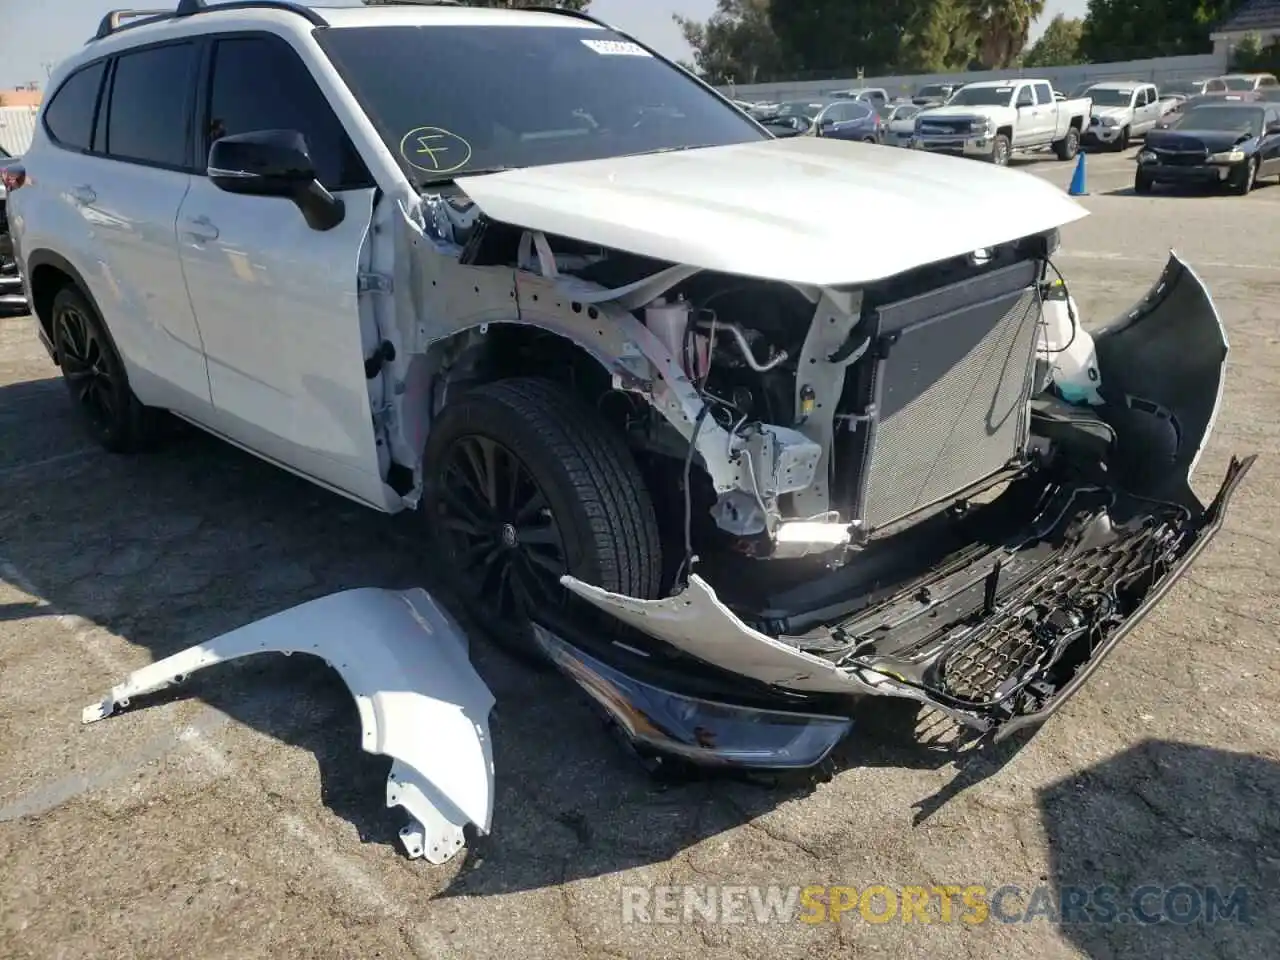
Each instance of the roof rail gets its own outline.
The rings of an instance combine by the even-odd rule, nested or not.
[[[101,39],[121,29],[125,26],[133,26],[135,23],[123,24],[125,20],[137,21],[141,18],[148,20],[156,20],[171,17],[173,11],[152,9],[131,9],[125,8],[111,10],[103,17],[95,34],[93,40]]]
[[[327,21],[315,10],[291,0],[239,0],[211,5],[204,0],[179,0],[176,10],[145,10],[121,9],[109,11],[103,18],[92,40],[100,40],[121,30],[156,22],[214,11],[254,9],[269,9],[296,13],[318,27],[328,26]]]

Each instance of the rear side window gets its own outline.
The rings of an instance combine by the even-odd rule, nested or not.
[[[287,43],[266,37],[238,37],[218,40],[214,52],[204,158],[212,141],[225,136],[261,130],[294,129],[305,136],[320,182],[329,190],[361,188],[372,185],[371,177],[340,122],[303,62]]]
[[[85,67],[69,76],[53,95],[44,113],[44,124],[49,135],[58,145],[74,150],[87,151],[91,145],[94,121],[98,98],[106,62],[98,62]]]
[[[1038,104],[1046,104],[1053,103],[1054,99],[1051,87],[1047,84],[1035,84],[1035,91]]]
[[[108,122],[106,152],[115,159],[179,168],[187,167],[188,107],[195,73],[196,49],[195,44],[183,43],[149,48],[125,54],[117,59],[112,81]]]

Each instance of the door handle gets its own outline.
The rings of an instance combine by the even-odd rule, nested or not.
[[[187,218],[187,234],[197,240],[206,242],[218,239],[219,232],[216,226],[205,216],[193,218]]]
[[[70,195],[77,204],[84,205],[88,205],[94,203],[98,197],[90,185],[86,184],[71,188]]]

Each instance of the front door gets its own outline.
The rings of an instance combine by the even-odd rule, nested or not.
[[[373,181],[297,51],[280,37],[262,34],[215,36],[210,50],[207,107],[198,117],[203,157],[215,138],[258,130],[297,130],[305,136],[322,185],[345,201],[345,220],[327,232],[311,229],[291,199],[228,194],[197,174],[179,213],[177,229],[190,298],[203,331],[214,410],[213,428],[248,448],[363,501],[381,504],[385,492],[379,476],[358,309],[358,260],[371,220]]]
[[[1042,133],[1043,125],[1039,117],[1033,89],[1030,84],[1022,84],[1017,89],[1014,100],[1017,113],[1015,136],[1016,146],[1021,149],[1038,144],[1045,139]]]

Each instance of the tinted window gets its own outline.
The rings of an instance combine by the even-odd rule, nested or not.
[[[966,87],[956,92],[949,102],[949,106],[1009,106],[1015,89],[1011,86],[1000,86],[998,87]]]
[[[685,72],[657,58],[612,31],[577,25],[538,27],[432,25],[343,28],[317,31],[316,36],[392,151],[420,181],[446,178],[472,169],[499,166],[524,167],[667,150],[759,141],[767,137],[746,116],[705,89]]]
[[[1054,99],[1051,87],[1047,84],[1035,84],[1035,90],[1038,104],[1045,104],[1052,103]]]
[[[287,43],[262,36],[219,40],[215,46],[208,112],[209,123],[202,155],[203,160],[212,141],[224,136],[260,130],[286,129],[300,131],[307,141],[320,182],[331,190],[369,186],[370,176],[325,97],[298,56]]]
[[[125,54],[117,59],[112,79],[106,150],[114,158],[177,167],[186,167],[187,141],[187,106],[193,83],[196,47],[192,44],[184,43],[151,48]]]
[[[71,75],[55,93],[45,111],[44,120],[48,132],[54,141],[63,146],[78,150],[90,149],[96,104],[105,67],[105,62],[99,62],[84,68]]]
[[[1259,87],[1275,87],[1279,85],[1276,77],[1268,75],[1261,78],[1259,82]]]
[[[1235,91],[1245,91],[1252,90],[1255,85],[1254,79],[1250,77],[1231,77],[1224,80],[1227,89]]]
[[[1031,87],[1024,87],[1019,90],[1017,96],[1016,105],[1020,107],[1034,105],[1034,99]]]

